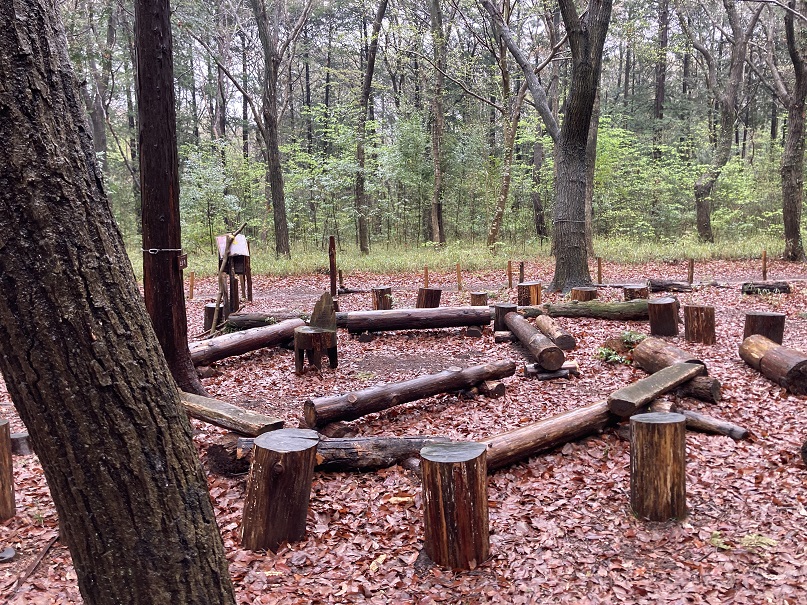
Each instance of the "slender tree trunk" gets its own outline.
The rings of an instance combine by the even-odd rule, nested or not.
[[[444,72],[446,68],[446,36],[443,24],[443,16],[439,0],[429,0],[431,23],[431,29],[435,69],[434,78],[434,89],[431,107],[432,141],[432,158],[434,174],[433,194],[430,213],[432,241],[443,244],[446,240],[443,221],[443,163],[442,150],[445,122],[442,97],[445,77]]]
[[[542,139],[543,133],[539,122],[537,127],[536,140],[533,150],[532,182],[533,188],[531,195],[534,223],[537,237],[542,241],[548,236],[546,224],[546,219],[544,206],[541,194],[541,169],[544,159],[544,147]]]
[[[200,382],[189,353],[183,276],[178,261],[182,251],[179,205],[179,186],[172,45],[168,0],[138,0],[136,4],[137,96],[138,101],[140,166],[142,200],[144,297],[146,306],[170,369],[177,383],[183,390],[204,395],[206,391]]]
[[[247,95],[242,93],[241,97],[242,105],[242,154],[244,159],[249,158],[249,105]],[[241,45],[242,70],[241,85],[244,90],[248,90],[248,59],[246,35],[242,29],[239,34]]]
[[[669,31],[669,0],[659,0],[658,9],[658,57],[655,67],[654,125],[654,136],[653,159],[661,159],[661,147],[663,136],[663,128],[662,121],[664,117],[664,108],[666,84],[668,37]]]
[[[600,105],[599,86],[595,99],[589,130],[586,151],[586,183],[585,206],[585,233],[587,250],[588,256],[594,257],[593,236],[593,202],[596,166],[598,132],[599,128],[600,110]]]
[[[143,305],[127,255],[104,193],[70,63],[55,3],[33,0],[18,2],[3,0],[0,4],[0,133],[0,160],[4,173],[4,187],[0,189],[0,279],[4,293],[0,300],[0,368],[17,411],[28,429],[59,515],[61,539],[68,545],[84,602],[96,605],[127,603],[165,605],[172,603],[231,605],[235,602],[225,556],[188,418],[179,402],[178,393]],[[135,4],[141,31],[163,32],[162,44],[169,40],[167,3],[146,12],[163,16],[158,28],[143,26],[142,3]]]

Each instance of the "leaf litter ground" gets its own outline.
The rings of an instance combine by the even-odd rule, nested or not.
[[[794,280],[791,295],[741,296],[739,282],[759,278],[758,263],[713,261],[697,265],[696,279],[719,284],[677,295],[682,303],[710,304],[717,309],[717,345],[693,345],[678,337],[669,340],[700,357],[723,386],[723,398],[716,406],[685,399],[680,405],[745,426],[753,433],[747,441],[687,432],[687,520],[652,524],[636,519],[629,510],[629,445],[611,429],[498,471],[489,478],[491,559],[471,572],[453,572],[425,564],[419,556],[423,540],[421,486],[416,473],[398,466],[372,473],[315,473],[305,540],[270,553],[244,551],[239,544],[239,529],[247,478],[207,474],[239,603],[778,603],[807,603],[807,471],[798,454],[807,432],[803,398],[792,396],[744,364],[737,354],[746,310],[769,310],[788,314],[784,345],[807,351],[807,285],[800,265],[771,263],[769,277]],[[203,381],[212,396],[284,419],[291,428],[301,423],[304,399],[410,378],[454,365],[467,366],[496,359],[514,359],[522,367],[525,353],[517,344],[495,344],[489,328],[481,338],[466,337],[463,329],[387,332],[366,343],[339,331],[339,367],[295,376],[292,352],[283,348],[261,350],[217,363],[216,375]],[[539,383],[519,373],[505,380],[508,392],[500,399],[463,399],[450,393],[407,404],[349,423],[355,435],[442,435],[457,439],[480,439],[603,399],[614,390],[644,376],[642,370],[598,360],[596,350],[626,329],[648,334],[648,323],[560,318],[559,322],[578,339],[578,347],[566,356],[580,363],[581,377]],[[81,603],[68,550],[57,540],[30,576],[17,583],[58,532],[58,521],[37,457],[14,457],[18,516],[0,525],[0,545],[13,545],[19,553],[13,562],[0,564],[0,596],[12,603]],[[309,312],[328,284],[327,274],[286,278],[256,277],[251,312],[288,308]],[[515,302],[500,272],[464,274],[465,292],[456,292],[455,274],[431,274],[431,285],[444,288],[442,305],[468,304],[470,290],[488,290],[492,302]],[[350,274],[348,287],[392,286],[395,308],[414,306],[420,275]],[[605,281],[628,283],[651,277],[685,280],[686,263],[624,266],[605,264]],[[202,332],[202,307],[215,299],[215,282],[203,279],[188,306],[190,334]],[[193,420],[202,461],[208,466],[207,449],[227,438],[225,431]],[[0,383],[0,415],[11,419],[12,432],[24,429]],[[340,297],[343,311],[369,308],[369,295],[357,293]],[[553,268],[545,263],[527,263],[526,278],[549,281]],[[619,300],[621,289],[599,289],[600,299]]]

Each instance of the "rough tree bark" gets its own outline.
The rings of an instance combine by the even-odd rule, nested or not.
[[[202,395],[206,394],[192,363],[187,342],[187,322],[182,271],[177,261],[182,252],[179,201],[179,183],[171,26],[168,0],[143,0],[135,3],[135,29],[137,61],[137,85],[141,187],[142,199],[143,271],[145,304],[169,367],[178,385],[184,390]]]
[[[445,126],[445,119],[443,107],[443,92],[447,62],[446,39],[446,34],[440,0],[430,0],[429,4],[431,24],[431,32],[433,47],[433,58],[435,66],[433,95],[431,106],[432,161],[434,172],[434,179],[431,209],[431,224],[432,240],[437,243],[445,243],[446,239],[443,221],[443,209],[442,205],[443,187],[443,155],[442,151]]]
[[[59,515],[61,535],[69,547],[84,601],[93,604],[235,603],[225,556],[189,423],[140,295],[119,233],[104,194],[56,6],[40,0],[19,3],[5,0],[0,5],[0,140],[0,241],[0,367],[12,398],[39,456]]]

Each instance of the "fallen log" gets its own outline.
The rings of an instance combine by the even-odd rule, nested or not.
[[[768,294],[788,294],[792,292],[790,286],[787,282],[777,281],[766,281],[764,282],[747,282],[742,284],[742,293],[745,295]]]
[[[648,287],[651,292],[688,292],[692,291],[692,285],[685,282],[677,282],[669,280],[649,279],[648,282]]]
[[[675,391],[675,395],[680,398],[690,397],[709,403],[716,403],[720,401],[721,397],[721,384],[718,379],[708,376],[698,376],[680,385]]]
[[[686,419],[686,427],[691,430],[712,434],[728,436],[737,441],[748,438],[750,434],[748,430],[732,423],[697,412],[683,409],[679,406],[675,405],[659,405],[660,402],[650,406],[650,410],[656,412],[662,411],[683,414]]]
[[[194,365],[208,365],[214,362],[228,357],[242,354],[265,347],[276,346],[293,339],[295,328],[305,325],[304,321],[300,319],[288,319],[277,324],[264,327],[254,328],[216,337],[206,340],[189,343],[189,348]]]
[[[449,307],[356,311],[343,314],[337,314],[337,326],[346,327],[350,333],[354,333],[397,330],[428,329],[488,325],[491,320],[491,309],[487,306],[480,307]]]
[[[535,318],[535,324],[538,329],[561,349],[565,351],[571,350],[576,347],[576,339],[569,332],[564,329],[553,319],[546,315],[542,315]]]
[[[180,398],[188,414],[192,417],[214,425],[223,427],[241,434],[254,437],[266,432],[283,428],[284,422],[279,419],[252,412],[231,404],[215,399],[180,391]]]
[[[225,327],[234,330],[243,330],[274,325],[289,319],[307,319],[306,314],[288,309],[280,309],[275,311],[271,311],[264,313],[231,313],[225,322]]]
[[[562,350],[543,334],[526,319],[517,313],[508,313],[505,317],[505,323],[510,330],[529,351],[539,365],[547,371],[559,370],[565,361],[565,356]]]
[[[539,306],[521,307],[517,310],[525,317],[536,317],[542,315],[548,315],[552,317],[588,317],[600,319],[625,321],[642,320],[648,320],[647,299],[635,299],[627,302],[606,302],[595,300],[584,302],[575,301],[555,304],[547,303]]]
[[[329,396],[310,399],[305,402],[304,413],[306,422],[309,427],[320,427],[337,420],[351,420],[401,404],[441,393],[460,390],[478,384],[483,381],[498,379],[515,374],[515,363],[511,361],[497,361],[487,364],[474,366],[464,369],[453,367],[436,374],[424,375],[408,381],[377,386],[362,390],[341,395]]]
[[[547,419],[482,440],[488,446],[487,459],[489,471],[498,469],[538,453],[579,438],[599,432],[613,421],[614,417],[609,413],[607,402],[603,401],[562,413]]]
[[[796,395],[807,395],[807,354],[797,350],[786,348],[761,335],[753,335],[743,340],[739,348],[740,357],[750,365],[761,372],[765,376]]]
[[[386,468],[418,456],[419,452],[425,445],[450,442],[449,438],[441,436],[409,436],[405,437],[368,437],[334,438],[321,437],[318,443],[315,461],[316,470],[335,472],[364,471]],[[254,438],[240,438],[237,443],[238,455],[243,457],[249,454],[253,446]]]
[[[675,364],[682,363],[700,364],[706,366],[703,362],[681,349],[660,338],[647,337],[632,350],[633,362],[648,373],[652,374],[664,368]]]
[[[648,404],[659,396],[671,390],[694,377],[706,372],[705,366],[698,364],[679,363],[661,369],[650,376],[637,381],[612,393],[608,398],[608,409],[613,413],[621,417],[627,417],[633,414],[641,407]]]

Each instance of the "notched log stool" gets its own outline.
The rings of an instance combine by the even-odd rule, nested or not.
[[[328,355],[330,368],[336,368],[338,364],[337,349],[337,336],[336,331],[313,326],[300,326],[294,330],[295,374],[302,375],[306,356],[308,357],[308,362],[320,371],[322,367],[322,359],[323,351]]]

